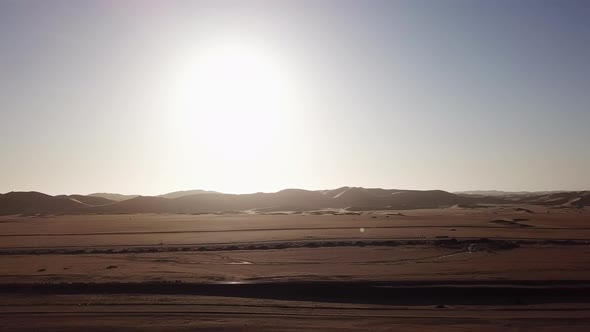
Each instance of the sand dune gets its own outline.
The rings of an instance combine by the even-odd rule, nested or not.
[[[109,200],[117,202],[122,201],[140,196],[138,195],[124,195],[116,193],[92,193],[94,194],[90,194],[87,196],[96,197],[100,197],[105,198]]]
[[[201,213],[214,213],[228,211],[256,210],[265,212],[288,211],[309,211],[325,209],[344,209],[352,211],[444,208],[455,206],[471,208],[476,207],[484,207],[490,204],[529,204],[562,208],[578,208],[590,205],[590,192],[529,193],[503,196],[490,196],[455,194],[440,190],[429,190],[425,191],[352,187],[343,187],[338,189],[313,191],[298,189],[287,189],[275,193],[227,194],[199,190],[176,192],[158,196],[128,196],[109,194],[103,196],[89,195],[52,196],[35,192],[12,192],[0,196],[0,214],[43,213]]]
[[[74,211],[87,205],[74,201],[66,197],[56,197],[37,192],[11,192],[6,194],[0,195],[0,214],[6,215],[11,214],[53,212]]]
[[[118,202],[113,200],[111,200],[103,197],[80,195],[74,194],[72,195],[64,195],[54,196],[57,198],[68,198],[71,200],[82,203],[89,206],[96,206],[112,204]]]

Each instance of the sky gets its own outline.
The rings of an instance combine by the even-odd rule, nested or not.
[[[151,195],[196,188],[232,193],[270,192],[288,188],[321,189],[354,186],[408,189],[476,190],[590,190],[590,1],[551,0],[271,1],[114,1],[0,0],[0,192],[33,190],[53,194],[108,192]]]

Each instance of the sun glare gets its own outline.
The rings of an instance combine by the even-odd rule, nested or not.
[[[292,89],[286,68],[270,51],[252,44],[240,42],[229,42],[210,46],[198,52],[183,84],[184,100],[182,121],[186,122],[185,130],[189,131],[190,139],[209,154],[228,161],[246,161],[256,155],[271,151],[279,142],[279,135],[288,129],[293,104]]]

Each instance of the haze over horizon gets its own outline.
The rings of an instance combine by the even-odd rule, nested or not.
[[[126,194],[158,195],[179,190],[201,189],[230,193],[272,192],[289,188],[316,190],[349,186],[409,189],[537,191],[590,189],[590,108],[590,1],[469,1],[463,0],[419,1],[55,1],[0,1],[0,193],[12,191],[37,191],[53,194],[108,192]]]
[[[93,195],[97,195],[103,197],[108,197],[102,195],[116,195],[132,197],[143,196],[151,196],[155,197],[160,196],[166,196],[170,194],[174,194],[197,191],[203,193],[196,193],[199,194],[205,193],[230,194],[236,194],[240,195],[245,194],[270,193],[274,193],[286,190],[296,190],[315,191],[334,190],[344,188],[382,189],[387,190],[413,190],[422,191],[441,190],[456,194],[467,193],[479,194],[489,196],[493,196],[499,194],[509,194],[514,193],[518,194],[527,193],[544,193],[561,192],[590,191],[586,189],[576,190],[550,190],[528,191],[521,191],[499,190],[494,189],[490,190],[482,189],[464,190],[450,191],[436,188],[428,189],[400,188],[365,187],[360,186],[339,186],[341,187],[316,189],[300,188],[285,188],[274,191],[256,191],[239,193],[215,191],[204,189],[183,189],[159,193],[149,194],[138,192],[124,192],[126,193],[103,191],[105,192],[79,192],[57,193],[50,193],[37,190],[13,190],[5,192],[0,192],[0,195],[9,193],[10,192],[39,192],[53,196],[68,195],[84,195],[88,196]]]

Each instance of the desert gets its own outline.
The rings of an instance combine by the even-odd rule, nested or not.
[[[590,42],[590,0],[575,0],[279,0],[0,0],[0,332],[286,331],[382,332],[389,331],[590,331]]]
[[[43,329],[77,330],[76,317],[84,316],[89,320],[109,317],[104,326],[93,329],[159,330],[158,324],[151,323],[152,314],[180,330],[216,329],[227,324],[260,330],[276,330],[270,321],[291,321],[298,330],[329,329],[331,319],[363,318],[363,324],[351,323],[350,330],[365,330],[371,324],[402,324],[407,330],[428,328],[430,319],[440,320],[439,330],[451,331],[457,328],[495,329],[508,326],[550,330],[567,320],[573,330],[587,327],[590,252],[590,213],[584,205],[586,192],[530,195],[518,194],[518,198],[442,193],[452,199],[442,200],[428,192],[411,192],[414,200],[403,201],[428,208],[370,210],[370,205],[388,200],[358,195],[346,200],[356,208],[323,207],[316,202],[317,192],[297,191],[299,210],[287,210],[281,196],[247,206],[247,210],[216,210],[236,207],[236,197],[226,206],[220,203],[188,213],[99,213],[86,201],[87,211],[59,211],[50,206],[25,209],[25,213],[0,215],[0,290],[3,300],[2,323],[10,330],[27,330],[33,327],[23,322],[23,316],[43,314],[34,327]],[[126,201],[92,201],[105,211]],[[311,317],[303,323],[296,317]],[[81,203],[84,197],[70,198]],[[277,312],[288,307],[288,314]],[[216,317],[223,316],[223,325]]]

